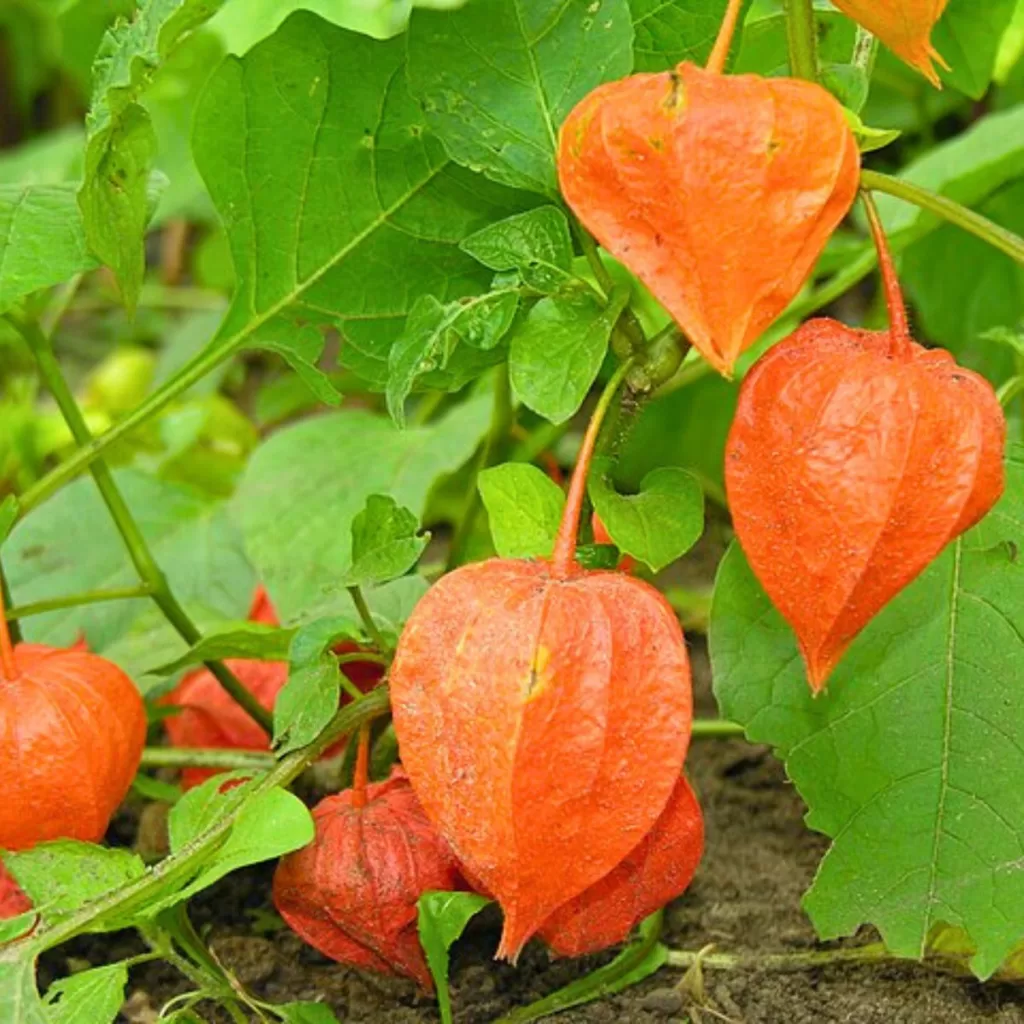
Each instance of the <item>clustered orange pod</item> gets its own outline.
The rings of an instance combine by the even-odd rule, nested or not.
[[[576,537],[587,474],[600,421],[595,415],[584,441],[551,560],[494,559],[460,568],[442,578],[419,603],[402,633],[390,675],[393,715],[403,763],[425,811],[479,886],[499,901],[506,918],[498,955],[513,959],[556,909],[600,881],[642,842],[664,810],[679,777],[691,730],[690,670],[681,628],[665,598],[651,586],[617,572],[586,572],[575,561]]]
[[[636,75],[598,87],[576,106],[560,130],[558,172],[563,196],[588,230],[648,287],[708,361],[729,376],[740,353],[753,344],[799,292],[829,238],[855,201],[859,175],[859,150],[840,104],[820,85],[792,79],[721,75],[733,23],[728,20],[707,70],[686,61],[670,72]]]
[[[856,331],[829,319],[813,320],[765,354],[744,380],[726,451],[726,485],[737,536],[759,581],[797,635],[812,689],[819,691],[853,639],[882,607],[919,575],[949,542],[979,521],[1000,497],[1004,486],[1003,452],[1007,424],[992,386],[978,374],[958,366],[948,351],[925,349],[911,339],[898,283],[873,206],[869,208],[889,300],[891,328],[883,332]]]
[[[940,81],[932,62],[937,61],[945,68],[949,67],[931,43],[932,30],[941,17],[949,0],[834,0],[835,5],[844,13],[858,22],[875,35],[899,57],[918,70],[936,86],[940,86]]]
[[[322,800],[313,810],[317,838],[309,845],[281,860],[272,885],[275,905],[286,922],[308,943],[339,962],[375,972],[409,977],[429,991],[434,987],[417,934],[417,901],[425,891],[449,891],[466,888],[454,856],[425,816],[406,777],[398,771],[386,782],[368,786],[358,783],[349,790]]]
[[[600,951],[625,940],[634,926],[683,893],[692,881],[703,852],[704,834],[703,819],[698,801],[685,777],[680,777],[667,806],[647,836],[620,864],[601,880],[554,912],[540,930],[540,936],[554,952],[562,956],[575,957]]]

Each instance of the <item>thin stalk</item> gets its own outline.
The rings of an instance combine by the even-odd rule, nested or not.
[[[379,651],[384,652],[388,649],[388,645],[374,618],[361,589],[357,584],[347,588],[365,629],[367,633]]]
[[[729,0],[727,8],[715,43],[707,62],[706,69],[719,74],[723,74],[743,4],[743,0]]]
[[[598,284],[602,291],[605,299],[610,296],[614,287],[614,283],[608,270],[601,258],[595,239],[577,218],[573,217],[573,223],[584,255]]]
[[[312,744],[284,757],[255,784],[248,799],[211,824],[176,853],[166,858],[141,877],[87,904],[51,925],[43,927],[4,948],[0,955],[0,960],[9,961],[37,955],[72,938],[90,927],[100,918],[123,920],[144,906],[166,887],[186,881],[228,835],[242,809],[253,799],[275,788],[289,785],[332,744],[367,721],[384,715],[390,706],[387,687],[379,687],[356,702],[340,710],[331,723]]]
[[[162,570],[156,561],[107,464],[98,459],[90,468],[96,485],[140,578],[149,587],[149,595],[171,625],[190,647],[199,642],[203,636],[175,597]],[[42,378],[55,400],[76,444],[81,448],[89,445],[93,440],[83,415],[64,377],[49,340],[34,322],[8,317],[32,351]],[[268,734],[272,734],[272,717],[221,661],[209,661],[204,663],[220,684],[229,694]]]
[[[890,324],[890,333],[893,353],[905,353],[909,351],[911,335],[904,299],[884,228],[876,206],[869,192],[863,191],[861,195],[878,257],[880,271],[884,289]]]
[[[845,963],[871,963],[894,962],[900,960],[880,942],[859,947],[776,954],[737,954],[668,950],[666,965],[686,969],[698,964],[707,970],[727,970],[746,969],[779,972],[798,971]]]
[[[604,389],[594,410],[583,441],[572,476],[563,514],[553,551],[551,563],[554,576],[563,578],[569,575],[574,564],[581,511],[586,491],[587,477],[601,427],[621,384],[635,363],[631,358],[620,365]]]
[[[9,610],[6,614],[0,613],[0,618],[6,623],[10,640],[14,644],[20,643],[23,639],[19,621]],[[5,606],[10,609],[13,604],[13,600],[6,576],[3,569],[2,560],[0,560],[0,598]]]
[[[1013,377],[1000,387],[997,392],[997,396],[1004,409],[1007,409],[1012,401],[1024,393],[1024,376],[1019,375]]]
[[[26,618],[57,610],[120,600],[143,598],[152,596],[148,585],[141,584],[136,586],[85,591],[60,597],[25,604],[8,609],[6,615],[8,620]]]
[[[154,747],[146,747],[143,752],[140,764],[145,768],[169,767],[178,768],[221,768],[227,770],[243,770],[250,769],[258,771],[268,770],[274,766],[276,759],[273,754],[256,751],[233,749]]]
[[[41,317],[41,327],[47,337],[51,337],[66,313],[83,279],[83,274],[79,273],[71,278],[57,289],[51,302]]]
[[[695,719],[692,724],[692,739],[728,738],[741,737],[745,735],[744,727],[740,724],[725,720],[707,719]]]
[[[1024,265],[1024,238],[1000,226],[987,218],[948,198],[896,177],[864,169],[861,173],[861,188],[886,193],[933,213],[975,235],[1020,263]]]
[[[366,722],[360,727],[352,789],[352,806],[357,809],[365,807],[367,802],[367,790],[369,782],[370,723]]]
[[[817,82],[819,73],[816,24],[812,0],[784,0],[791,73],[794,77]]]
[[[344,692],[353,700],[358,700],[362,695],[362,691],[354,684],[340,667],[339,662],[339,684]]]
[[[14,647],[5,612],[4,588],[0,586],[0,679],[7,681],[12,681],[17,678],[18,672],[14,657]]]

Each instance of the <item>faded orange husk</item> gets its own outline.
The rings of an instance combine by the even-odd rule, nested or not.
[[[931,33],[946,8],[948,0],[832,0],[842,12],[862,25],[904,61],[919,71],[937,87],[942,87],[933,62],[937,62],[948,71],[949,66],[931,44]]]
[[[558,160],[560,184],[567,203],[603,246],[644,282],[710,363],[728,377],[740,353],[753,344],[799,292],[829,238],[855,201],[859,175],[859,151],[840,104],[822,87],[795,79],[721,75],[684,62],[673,72],[635,75],[594,89],[572,112],[561,130]]]

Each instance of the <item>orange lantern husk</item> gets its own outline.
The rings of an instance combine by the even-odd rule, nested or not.
[[[684,892],[692,880],[703,853],[704,835],[703,819],[698,801],[685,777],[680,777],[667,806],[647,836],[625,859],[604,878],[558,909],[540,930],[540,936],[557,955],[575,957],[597,952],[624,941],[635,926]]]
[[[797,636],[812,690],[819,692],[853,639],[892,598],[915,579],[949,542],[978,522],[999,499],[1004,485],[1005,416],[990,384],[979,375],[958,365],[947,351],[925,349],[911,339],[900,288],[876,212],[868,205],[890,309],[890,331],[858,331],[828,319],[811,320],[761,358],[744,380],[726,451],[726,485],[737,536],[756,576]]]
[[[754,343],[799,292],[827,241],[854,203],[859,179],[859,151],[841,105],[821,86],[796,79],[721,75],[732,29],[727,21],[707,70],[686,61],[670,72],[636,75],[600,86],[576,105],[561,129],[558,154],[559,181],[566,202],[606,250],[627,266],[654,294],[705,358],[720,372],[730,377],[738,355]]]
[[[607,875],[648,833],[668,803],[686,754],[691,724],[690,668],[680,626],[664,597],[647,584],[617,572],[588,572],[575,562],[576,532],[601,415],[595,415],[585,437],[551,560],[494,559],[460,568],[441,579],[419,603],[401,635],[390,678],[393,714],[403,764],[427,814],[480,887],[498,899],[506,918],[498,955],[512,960],[556,909]]]
[[[845,14],[859,23],[875,36],[905,62],[916,69],[938,88],[942,84],[934,66],[936,61],[948,71],[949,66],[931,43],[932,32],[947,6],[948,0],[834,0],[835,5]]]

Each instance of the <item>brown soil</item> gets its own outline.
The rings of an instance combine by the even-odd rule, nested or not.
[[[707,816],[707,852],[693,886],[667,913],[666,941],[674,948],[694,950],[713,942],[722,951],[781,952],[814,946],[814,933],[799,904],[827,843],[807,830],[803,822],[804,806],[769,751],[737,740],[696,742],[687,764]],[[725,1020],[747,1024],[1024,1024],[1024,988],[978,984],[912,965],[850,966],[784,974],[738,971],[706,974],[707,1008],[686,1007],[675,988],[683,972],[667,969],[624,994],[558,1016],[561,1024],[712,1024]],[[260,996],[275,1002],[304,999],[327,1001],[345,1024],[433,1024],[439,1019],[432,1001],[406,983],[362,975],[324,959],[267,915],[270,866],[236,874],[193,903],[193,918],[223,962]],[[536,1000],[610,958],[606,956],[578,962],[552,961],[540,945],[530,945],[516,969],[493,961],[498,921],[485,915],[453,949],[452,990],[456,1024],[491,1024],[510,1010]],[[171,968],[154,965],[134,971],[123,1020],[144,1024],[155,1019],[155,1010],[185,986]],[[100,963],[131,951],[124,936],[82,940],[63,952]],[[693,650],[700,713],[714,714],[705,650],[698,641]],[[61,955],[49,955],[42,974],[66,968]]]

